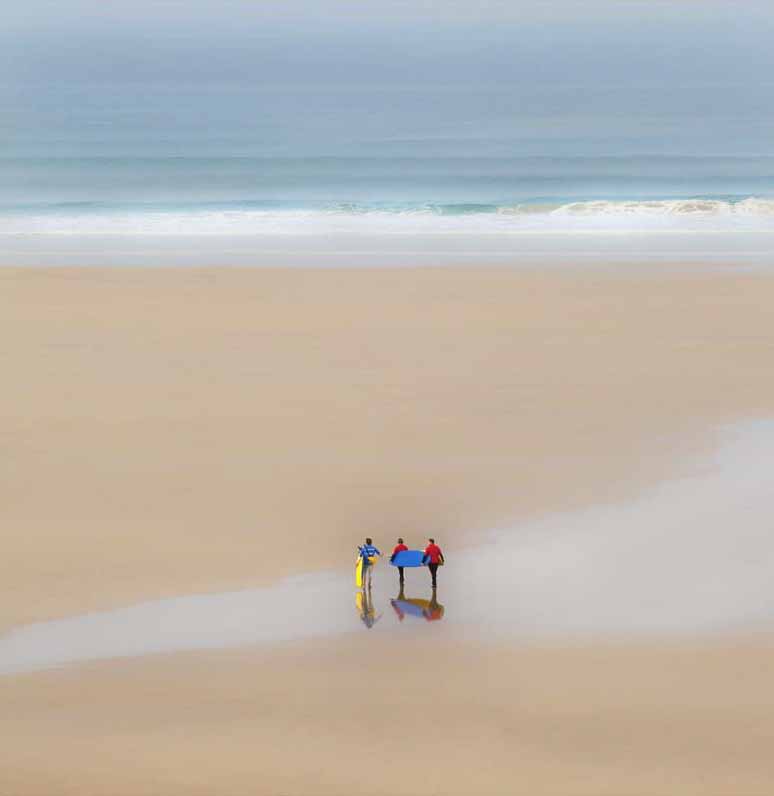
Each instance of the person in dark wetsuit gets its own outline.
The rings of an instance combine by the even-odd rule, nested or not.
[[[427,565],[430,571],[432,580],[432,586],[434,590],[437,585],[437,572],[438,566],[444,563],[444,557],[439,546],[436,546],[434,538],[428,538],[429,543],[424,552],[424,561]]]
[[[404,543],[404,539],[399,537],[396,545],[393,550],[390,560],[392,563],[399,552],[407,551],[408,547]],[[398,567],[399,575],[399,583],[402,585],[404,582],[404,567]]]

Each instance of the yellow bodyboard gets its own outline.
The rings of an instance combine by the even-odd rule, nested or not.
[[[357,588],[362,588],[362,557],[359,555],[356,561],[355,572],[355,584]]]
[[[357,588],[363,588],[363,560],[362,556],[358,556],[355,568],[355,583]],[[375,556],[371,556],[369,558],[369,562],[373,567],[379,559]]]

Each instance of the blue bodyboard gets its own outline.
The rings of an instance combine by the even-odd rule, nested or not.
[[[391,563],[393,566],[400,567],[418,567],[423,566],[424,551],[419,550],[408,550],[397,553]]]

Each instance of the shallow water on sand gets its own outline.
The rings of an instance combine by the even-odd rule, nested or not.
[[[375,569],[371,594],[356,591],[350,569],[299,575],[268,588],[179,597],[21,627],[0,638],[0,673],[32,671],[85,661],[316,638],[358,632],[402,634],[426,634],[520,640],[690,636],[769,629],[774,623],[774,541],[770,532],[771,473],[774,469],[774,422],[765,421],[722,430],[718,448],[711,460],[698,464],[690,476],[659,485],[628,504],[600,506],[492,533],[484,546],[454,552],[439,573],[439,588],[433,594],[426,569],[406,569],[406,587],[399,592],[397,571],[384,562]]]
[[[685,231],[662,229],[638,229],[549,232],[534,230],[496,233],[413,230],[403,234],[390,234],[377,229],[318,233],[308,232],[301,235],[280,234],[138,235],[128,234],[48,235],[7,235],[2,244],[0,264],[19,266],[69,266],[174,267],[219,265],[247,267],[383,267],[396,268],[420,265],[437,267],[503,265],[537,265],[543,268],[611,264],[616,267],[634,263],[698,264],[771,269],[774,246],[774,224],[744,233],[707,226]]]

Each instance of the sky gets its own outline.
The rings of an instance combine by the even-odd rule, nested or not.
[[[366,3],[360,0],[125,0],[29,0],[23,4],[17,3],[3,11],[10,24],[15,20],[38,28],[48,20],[56,24],[69,19],[80,25],[101,20],[140,19],[154,25],[160,20],[178,22],[183,18],[200,21],[222,20],[236,17],[263,20],[291,19],[296,23],[336,15],[343,15],[365,22],[415,22],[424,18],[443,23],[466,22],[475,19],[492,22],[535,20],[569,20],[635,17],[676,16],[688,13],[703,16],[727,13],[738,18],[740,4],[746,13],[772,13],[766,0],[746,0],[741,4],[733,0],[478,0],[474,3],[469,0],[372,0]]]
[[[120,80],[149,79],[246,80],[271,69],[273,79],[282,82],[431,82],[493,80],[648,82],[664,80],[683,82],[726,82],[774,79],[774,3],[751,0],[566,0],[463,2],[459,0],[285,0],[281,2],[254,0],[134,0],[28,0],[5,7],[0,40],[7,74],[18,80],[55,78]]]

